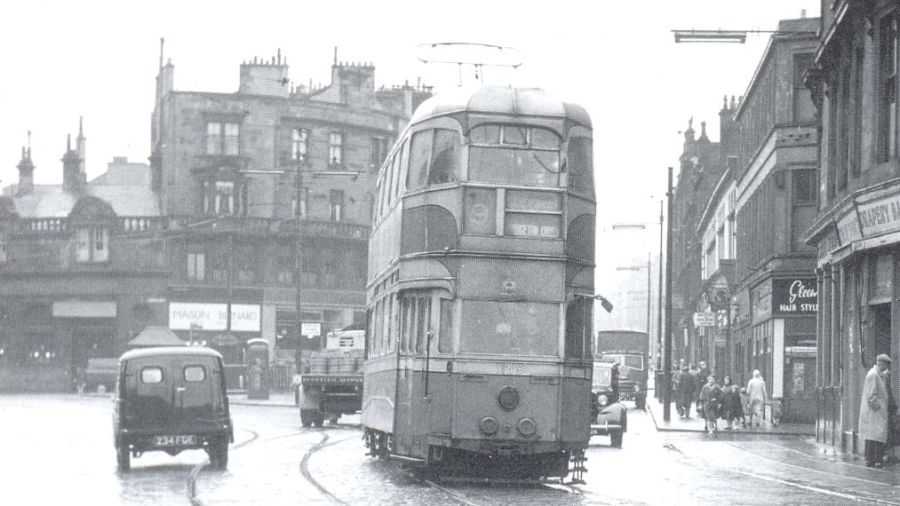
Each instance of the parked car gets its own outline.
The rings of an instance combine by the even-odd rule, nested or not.
[[[208,453],[212,467],[223,470],[227,467],[229,442],[233,442],[233,429],[225,386],[224,368],[221,355],[214,350],[197,347],[160,347],[128,351],[120,357],[117,382],[115,388],[114,439],[119,470],[130,470],[130,459],[149,451],[162,451],[174,456],[186,449],[203,449]]]
[[[118,372],[119,358],[88,358],[81,380],[82,391],[111,392],[115,384]]]
[[[622,447],[624,433],[627,432],[627,408],[620,402],[619,387],[619,364],[612,362],[598,362],[594,363],[593,377],[591,397],[591,435],[610,435],[611,446],[618,448]]]

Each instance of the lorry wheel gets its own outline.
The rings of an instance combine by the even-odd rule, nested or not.
[[[324,414],[320,411],[316,411],[314,414],[314,418],[313,423],[316,427],[322,427],[324,423]]]
[[[610,433],[611,446],[615,448],[622,448],[623,436],[624,434],[621,432]]]
[[[116,448],[117,452],[117,466],[120,471],[130,471],[130,454],[126,444],[121,444]]]
[[[314,418],[314,413],[310,410],[305,410],[301,409],[300,412],[301,422],[304,427],[309,427],[313,424]]]

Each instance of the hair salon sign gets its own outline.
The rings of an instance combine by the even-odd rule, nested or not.
[[[818,309],[817,288],[817,280],[813,278],[789,278],[773,280],[772,301],[772,313],[779,316],[790,315],[815,315]]]

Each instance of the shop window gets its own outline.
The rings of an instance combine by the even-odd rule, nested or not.
[[[76,261],[82,263],[100,263],[109,261],[109,232],[107,228],[103,227],[80,227],[75,229]]]

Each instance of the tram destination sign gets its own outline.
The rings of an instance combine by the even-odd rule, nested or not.
[[[772,301],[772,313],[779,316],[792,315],[815,315],[818,309],[817,288],[817,278],[787,278],[773,280]]]

